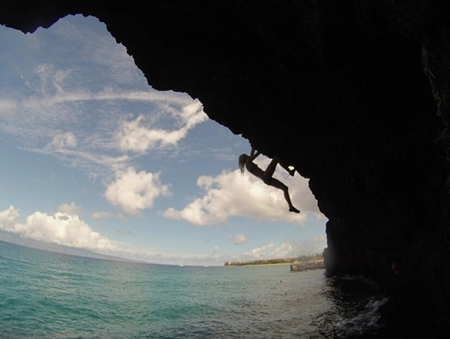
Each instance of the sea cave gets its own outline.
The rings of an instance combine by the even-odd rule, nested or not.
[[[250,141],[251,145],[269,157],[277,156],[291,164],[306,178],[322,212],[329,220],[326,227],[327,245],[324,255],[327,275],[360,275],[371,278],[383,286],[393,302],[391,313],[398,308],[409,311],[397,313],[398,322],[407,326],[412,325],[417,317],[443,331],[447,329],[450,316],[450,267],[447,262],[450,252],[450,157],[449,107],[450,97],[450,14],[443,1],[421,0],[381,0],[351,1],[317,0],[209,1],[155,0],[143,2],[137,0],[100,2],[80,0],[63,1],[49,0],[36,1],[6,0],[0,3],[0,23],[26,33],[41,27],[47,28],[66,15],[82,14],[96,17],[104,23],[118,42],[124,45],[154,89],[184,92],[201,101],[209,117]]]

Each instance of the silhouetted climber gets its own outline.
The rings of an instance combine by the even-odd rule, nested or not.
[[[241,154],[239,157],[239,167],[243,175],[244,172],[244,167],[252,174],[262,180],[265,184],[279,189],[283,191],[285,199],[289,206],[289,212],[300,213],[300,211],[294,207],[292,203],[289,195],[288,188],[285,184],[278,180],[273,177],[277,164],[280,164],[290,175],[294,177],[295,169],[290,170],[287,165],[281,162],[278,157],[273,158],[268,166],[265,171],[258,167],[253,161],[255,158],[261,154],[259,151],[255,151],[253,147],[252,147],[250,156],[246,154]]]

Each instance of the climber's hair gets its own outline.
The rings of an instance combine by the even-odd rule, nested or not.
[[[246,154],[242,154],[239,156],[239,160],[238,162],[240,170],[242,175],[244,174],[245,164],[247,160],[250,157]]]

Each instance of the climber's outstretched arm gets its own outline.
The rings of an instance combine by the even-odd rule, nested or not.
[[[262,153],[258,151],[256,151],[252,146],[250,156],[248,160],[246,161],[252,161]]]

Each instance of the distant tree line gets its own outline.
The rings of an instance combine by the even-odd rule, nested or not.
[[[309,261],[322,260],[323,258],[323,252],[319,253],[318,253],[311,255],[305,255],[297,257],[296,260],[297,261],[303,262],[304,261]]]
[[[318,253],[311,255],[303,255],[298,257],[282,258],[272,259],[268,259],[249,261],[231,261],[225,262],[225,266],[234,266],[257,265],[266,265],[285,264],[289,264],[295,262],[306,262],[319,260],[323,260],[323,253]]]

